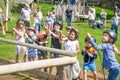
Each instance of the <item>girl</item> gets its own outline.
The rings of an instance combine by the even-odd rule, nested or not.
[[[78,32],[74,29],[72,27],[72,30],[71,28],[68,36],[68,40],[65,40],[64,47],[65,50],[68,51],[75,53],[73,55],[75,58],[76,56],[76,60],[77,58],[77,55],[80,51],[79,43],[77,39],[78,37]],[[69,80],[74,79],[72,80],[77,80],[78,76],[79,78],[80,70],[79,61],[77,60],[77,62],[78,63],[76,63],[71,66],[69,65],[64,67],[64,78],[65,80]],[[72,72],[71,70],[72,68]]]
[[[97,79],[96,67],[95,64],[94,59],[98,58],[97,57],[96,51],[88,41],[86,37],[85,40],[86,45],[82,50],[82,55],[84,56],[84,60],[83,71],[83,80],[87,80],[87,71],[89,67],[93,73],[94,77],[94,80],[98,80]],[[96,43],[95,37],[94,40]]]
[[[106,22],[107,14],[105,10],[103,8],[102,11],[100,14],[101,18],[103,22],[103,26],[106,26]]]
[[[108,75],[108,79],[106,80],[118,80],[118,78],[120,74],[120,66],[116,58],[115,57],[115,53],[116,51],[119,55],[120,53],[120,52],[116,50],[116,47],[112,45],[116,42],[117,38],[117,36],[114,31],[110,30],[107,30],[103,32],[102,43],[104,44],[98,45],[96,44],[89,33],[87,33],[87,38],[92,46],[96,49],[98,50],[102,50],[103,54],[102,67],[108,69],[109,73]]]
[[[23,42],[25,42],[25,28],[24,21],[20,19],[17,21],[17,23],[16,28],[13,28],[13,34],[17,35],[16,36],[16,41]],[[26,62],[26,58],[27,52],[26,47],[22,46],[16,45],[16,58],[15,62],[18,63],[19,62],[18,57],[19,59],[20,49],[22,49],[23,54],[24,52],[23,62]]]
[[[37,34],[37,36],[40,31],[40,23],[38,18],[38,14],[36,13],[34,13],[34,23],[36,34]]]
[[[46,19],[46,25],[47,25],[49,30],[52,30],[52,17],[50,12],[47,12]]]

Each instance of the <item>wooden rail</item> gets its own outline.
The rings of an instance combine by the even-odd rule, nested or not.
[[[46,47],[41,46],[32,44],[25,43],[12,40],[1,38],[0,37],[0,41],[10,43],[16,45],[24,46],[34,48],[45,51],[49,51],[55,53],[56,54],[68,56],[72,57],[73,56],[72,53],[64,50],[57,49]]]

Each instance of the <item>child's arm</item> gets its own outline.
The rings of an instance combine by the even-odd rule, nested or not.
[[[76,46],[76,51],[73,55],[73,57],[77,56],[77,55],[80,51],[79,43],[77,43]]]
[[[24,35],[22,34],[21,34],[15,29],[17,28],[13,28],[14,33],[15,33],[21,37]]]
[[[116,53],[120,55],[120,52],[114,44],[113,47],[113,48]]]

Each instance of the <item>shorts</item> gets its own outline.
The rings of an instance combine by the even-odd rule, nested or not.
[[[51,53],[50,56],[50,58],[59,58],[59,55],[57,54]]]
[[[24,20],[25,24],[25,26],[30,27],[30,21]]]
[[[37,55],[40,56],[47,56],[47,51],[37,50]]]
[[[90,69],[92,72],[96,71],[96,67],[94,62],[90,62],[88,63],[84,63],[83,68],[83,70],[88,70],[90,67]]]
[[[28,57],[31,58],[36,58],[37,49],[29,49],[28,52]]]
[[[106,19],[107,18],[102,18],[102,21],[105,21]]]

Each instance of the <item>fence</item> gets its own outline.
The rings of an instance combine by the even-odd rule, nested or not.
[[[5,74],[21,71],[30,70],[40,68],[42,68],[54,66],[67,65],[75,63],[77,61],[75,57],[60,57],[62,58],[50,59],[43,60],[37,61],[28,62],[22,63],[13,64],[5,65],[1,65],[0,68],[0,74]],[[45,47],[40,46],[26,43],[19,42],[7,39],[1,38],[0,37],[0,41],[9,43],[17,45],[25,46],[38,49],[40,50],[54,52],[56,54],[69,56],[73,56],[72,53],[67,51],[56,49]]]
[[[72,21],[75,21],[76,20],[78,15],[86,14],[84,13],[85,11],[85,6],[84,5],[80,5],[82,4],[81,0],[77,0],[79,1],[74,5],[71,5],[73,11],[73,14]],[[54,7],[56,11],[57,18],[62,20],[66,20],[66,15],[65,10],[66,10],[68,5],[70,5],[70,4],[65,5],[67,4],[57,4],[59,5],[55,5]]]

